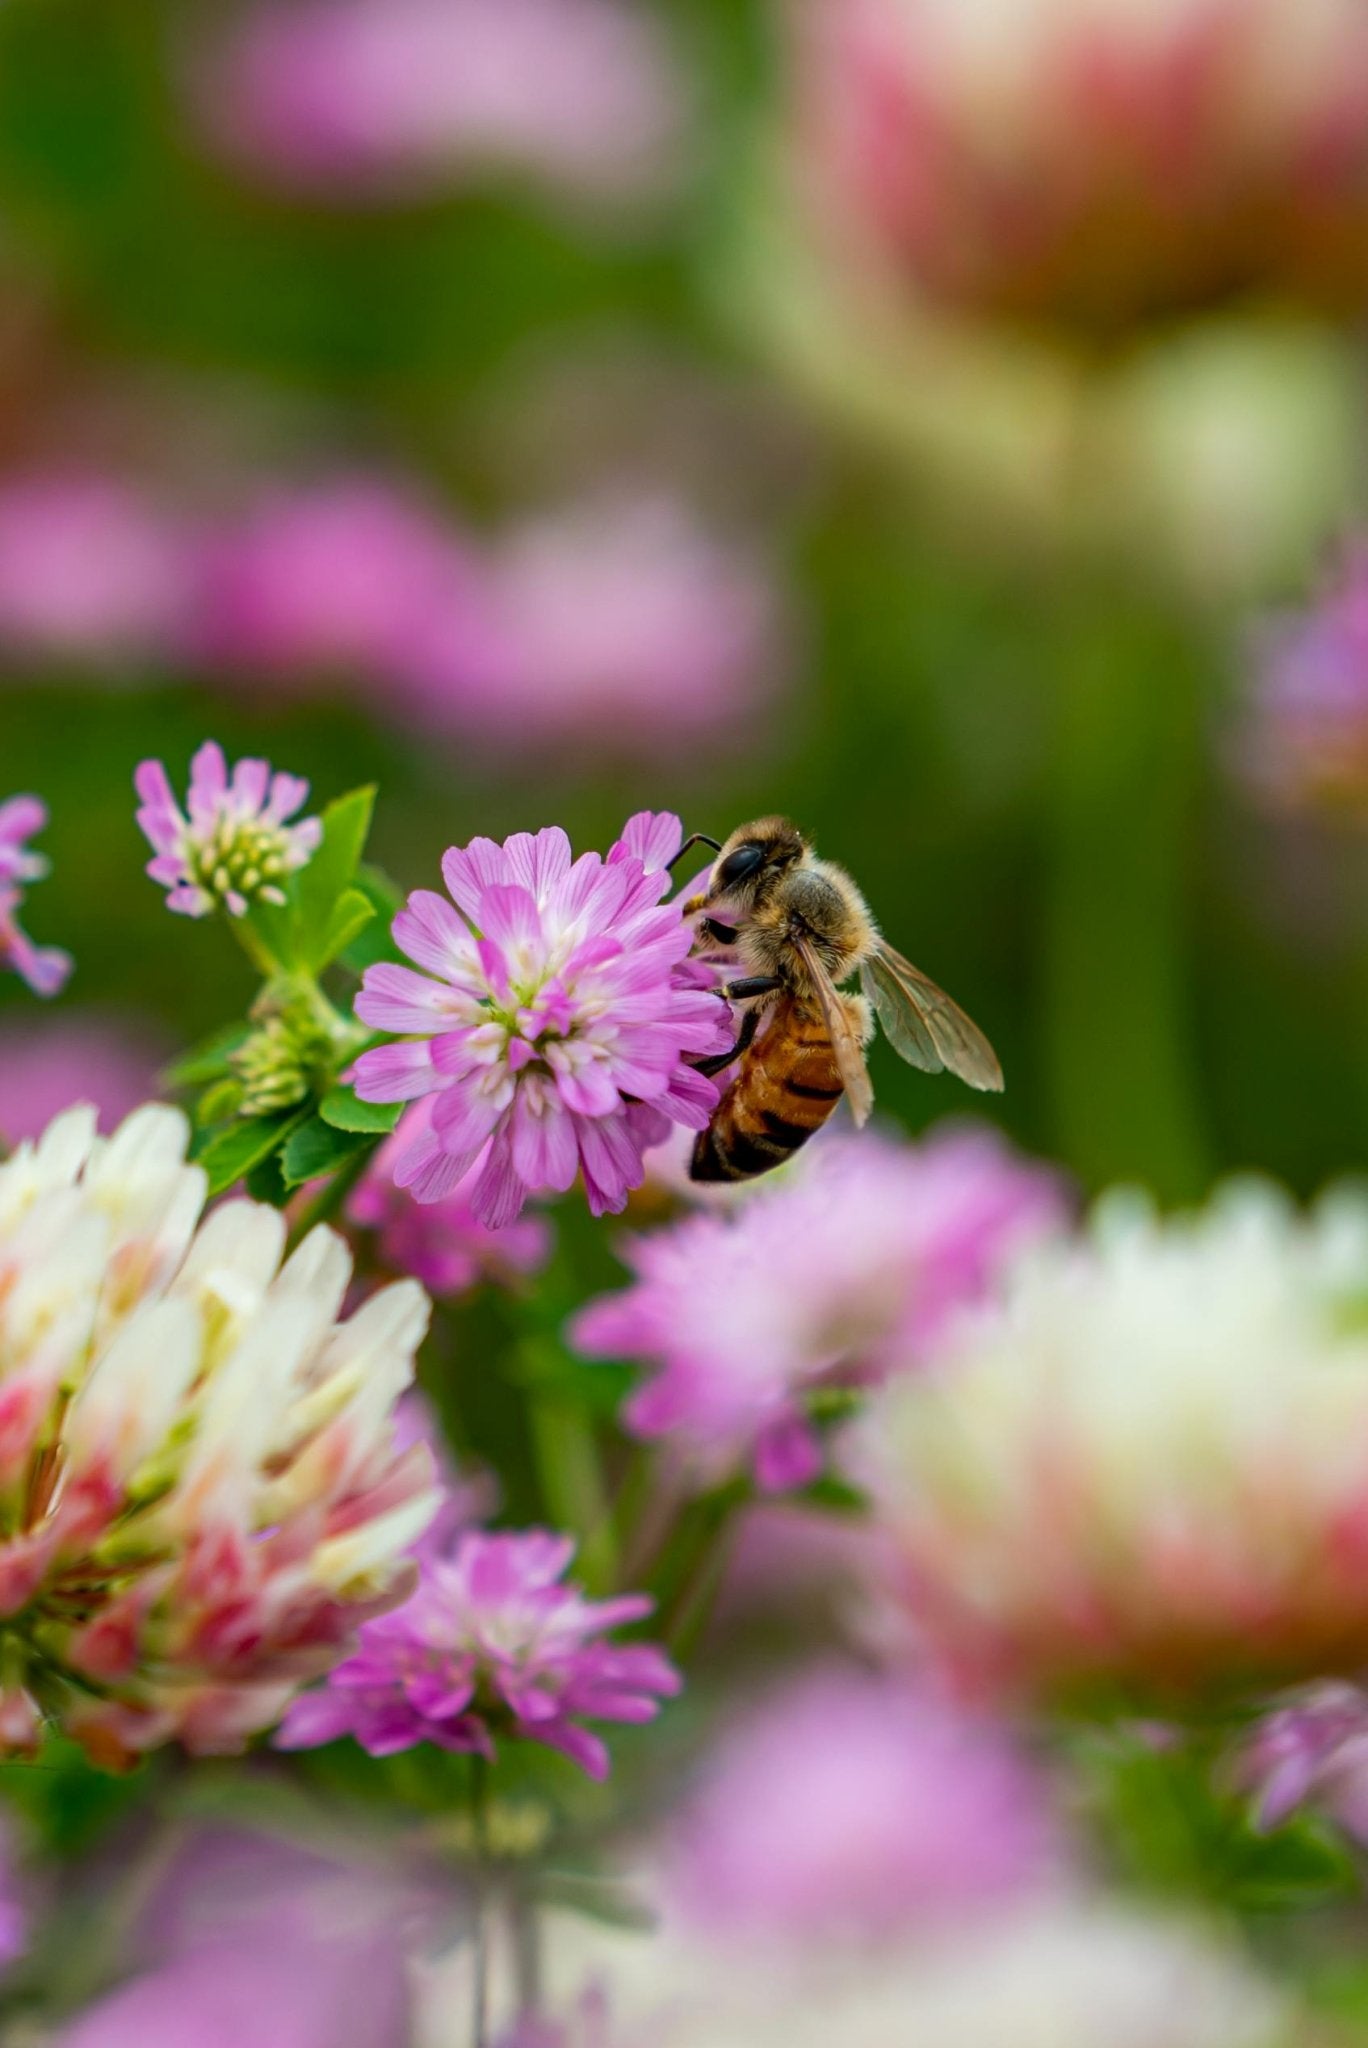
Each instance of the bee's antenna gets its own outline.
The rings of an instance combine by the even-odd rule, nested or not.
[[[701,844],[705,845],[715,852],[721,852],[721,843],[706,833],[694,832],[685,839],[675,856],[667,864],[667,870],[672,870],[695,845]]]

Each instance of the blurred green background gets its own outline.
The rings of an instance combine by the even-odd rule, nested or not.
[[[1023,1145],[1066,1162],[1086,1187],[1138,1176],[1168,1199],[1194,1196],[1217,1171],[1257,1165],[1306,1190],[1359,1164],[1368,1130],[1363,853],[1346,835],[1265,818],[1230,771],[1230,740],[1249,631],[1249,600],[1197,603],[1141,559],[1013,550],[946,518],[934,489],[791,389],[769,355],[744,289],[743,201],[776,62],[769,15],[749,0],[683,0],[660,11],[690,72],[699,112],[683,187],[647,217],[601,224],[498,178],[382,206],[326,204],[240,177],[202,145],[179,82],[185,50],[215,14],[136,0],[8,0],[0,14],[0,239],[9,308],[0,324],[0,456],[16,473],[67,455],[166,470],[213,501],[215,469],[378,468],[418,478],[466,527],[494,529],[602,468],[692,465],[769,554],[793,620],[786,677],[749,740],[700,738],[628,767],[584,749],[562,770],[535,748],[495,754],[388,719],[382,696],[238,687],[194,671],[93,678],[65,662],[9,654],[4,673],[4,790],[38,790],[50,804],[52,876],[30,900],[29,928],[75,953],[78,969],[58,1006],[149,1020],[162,1045],[203,1032],[242,1004],[249,974],[214,930],[167,916],[133,822],[132,768],[154,752],[179,776],[205,735],[308,775],[321,799],[365,778],[381,785],[374,853],[406,887],[430,882],[447,843],[560,820],[579,845],[604,845],[628,810],[669,806],[718,836],[755,811],[787,810],[860,878],[888,935],[980,1019],[1001,1052],[1009,1087],[991,1110]],[[979,1106],[952,1082],[927,1080],[875,1049],[879,1103],[911,1128]],[[40,1028],[31,997],[10,978],[5,1020]],[[1297,592],[1306,562],[1290,565],[1277,596]]]

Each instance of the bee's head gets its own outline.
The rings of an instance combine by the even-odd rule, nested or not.
[[[740,911],[749,910],[779,878],[803,859],[808,847],[793,822],[773,815],[737,829],[725,842],[710,873],[709,900],[726,902]]]

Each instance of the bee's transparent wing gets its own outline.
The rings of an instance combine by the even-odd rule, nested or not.
[[[844,1003],[829,974],[810,942],[801,938],[795,942],[813,987],[832,1046],[837,1066],[855,1122],[860,1127],[867,1121],[873,1106],[873,1093],[859,1035],[850,1021]]]
[[[1001,1067],[986,1037],[947,994],[881,939],[861,971],[862,988],[873,1005],[890,1044],[910,1064],[931,1073],[949,1070],[975,1089],[997,1092],[1004,1086]]]

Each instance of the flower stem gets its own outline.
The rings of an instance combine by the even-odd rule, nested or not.
[[[488,1941],[489,1887],[488,1852],[488,1764],[485,1757],[474,1753],[471,1757],[470,1803],[476,1879],[473,1940],[472,2005],[472,2048],[488,2048]]]
[[[1183,911],[1202,728],[1200,679],[1192,622],[1165,619],[1110,590],[1094,588],[1060,601],[1064,636],[1055,659],[1054,773],[1048,812],[1047,907],[1042,949],[1044,1057],[1061,1152],[1090,1187],[1123,1177],[1146,1181],[1165,1200],[1199,1194],[1207,1179],[1208,1147],[1196,1096],[1187,1005],[1188,943]]]
[[[685,1657],[695,1645],[709,1617],[723,1574],[746,1494],[743,1487],[730,1486],[689,1504],[658,1568],[655,1590],[659,1605],[661,1639],[675,1657]]]
[[[603,1484],[598,1445],[592,1422],[580,1405],[551,1391],[539,1392],[533,1387],[528,1400],[528,1421],[541,1491],[547,1513],[555,1524],[572,1532],[578,1540],[576,1575],[591,1593],[603,1592],[613,1583],[616,1569],[616,1543],[613,1519]]]

